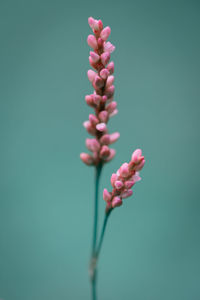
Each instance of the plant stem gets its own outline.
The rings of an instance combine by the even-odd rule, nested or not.
[[[92,300],[97,300],[96,286],[97,278],[97,264],[100,252],[105,234],[105,232],[107,224],[108,219],[110,214],[112,210],[111,208],[105,215],[103,224],[101,233],[99,242],[95,252],[93,253],[90,264],[90,272],[92,291]]]
[[[104,220],[101,233],[99,242],[97,248],[96,253],[95,255],[97,261],[98,259],[102,245],[104,239],[106,227],[107,225],[108,219],[112,210],[111,208],[105,215],[104,218]]]
[[[92,250],[92,257],[93,257],[95,253],[97,237],[98,227],[98,203],[99,185],[100,177],[102,168],[102,164],[100,164],[96,167],[95,172],[95,191],[94,208],[94,218],[93,233]]]
[[[95,253],[97,240],[98,226],[98,203],[99,185],[100,177],[102,169],[102,164],[100,164],[96,167],[95,172],[95,189],[94,208],[94,217],[93,234],[92,247],[92,251],[90,265],[89,271],[90,275],[92,292],[92,299],[95,300],[97,299],[96,290],[96,278],[97,274],[96,267],[96,260]]]

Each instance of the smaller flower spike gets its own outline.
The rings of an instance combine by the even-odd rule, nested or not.
[[[113,188],[112,192],[108,192],[105,188],[103,194],[103,199],[105,200],[107,204],[106,209],[106,213],[107,213],[112,209],[123,204],[122,199],[129,197],[134,193],[131,189],[135,183],[136,182],[141,180],[140,175],[139,177],[139,172],[143,167],[145,162],[141,149],[138,149],[133,152],[131,160],[129,163],[125,163],[121,166],[117,172],[112,174],[111,179],[111,184]]]
[[[90,139],[86,139],[86,146],[92,153],[90,154],[82,153],[80,157],[85,164],[98,166],[97,165],[108,162],[115,156],[115,150],[109,148],[109,145],[117,141],[120,135],[117,131],[109,135],[107,124],[110,118],[118,112],[116,108],[118,104],[113,100],[115,88],[113,84],[114,82],[114,76],[112,75],[114,71],[114,63],[110,62],[111,53],[115,50],[115,46],[108,41],[111,31],[109,26],[103,28],[103,24],[101,20],[96,20],[89,16],[88,23],[94,33],[88,36],[87,41],[88,45],[92,48],[90,52],[89,63],[94,70],[89,69],[87,73],[88,78],[94,90],[93,94],[85,96],[85,100],[88,106],[94,109],[94,114],[89,114],[89,120],[85,121],[83,125],[89,134],[95,138]]]

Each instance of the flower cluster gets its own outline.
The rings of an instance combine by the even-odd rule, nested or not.
[[[87,39],[88,45],[94,50],[90,52],[89,61],[90,65],[95,70],[88,70],[88,78],[94,88],[94,92],[90,95],[86,95],[85,100],[88,105],[94,109],[94,114],[89,114],[89,120],[85,121],[83,124],[89,134],[95,137],[91,139],[86,139],[86,146],[93,154],[81,153],[80,156],[83,162],[88,165],[98,165],[98,164],[110,161],[115,155],[115,150],[109,148],[109,145],[115,142],[119,137],[119,133],[117,132],[110,134],[108,132],[107,125],[108,119],[117,113],[117,108],[116,110],[117,103],[113,101],[114,89],[115,89],[113,84],[114,80],[113,71],[114,73],[114,62],[109,63],[110,55],[115,49],[114,45],[107,41],[111,31],[110,27],[103,28],[103,24],[101,20],[96,20],[91,17],[88,20],[89,25],[93,31],[94,35],[89,35]]]
[[[145,162],[144,157],[141,150],[139,149],[138,149],[133,152],[131,160],[129,163],[125,163],[121,166],[117,172],[112,174],[111,179],[111,184],[113,188],[112,192],[108,192],[108,190],[104,188],[103,194],[103,198],[106,202],[107,203],[106,210],[107,213],[112,209],[115,207],[123,205],[122,204],[122,199],[130,196],[134,193],[131,189],[134,184],[141,179],[139,175],[139,171],[143,168]]]

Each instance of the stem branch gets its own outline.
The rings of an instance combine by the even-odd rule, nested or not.
[[[99,256],[102,245],[104,239],[106,227],[107,225],[108,219],[112,210],[111,208],[105,215],[104,218],[104,220],[101,233],[99,242],[97,248],[95,255],[96,259],[97,260]]]

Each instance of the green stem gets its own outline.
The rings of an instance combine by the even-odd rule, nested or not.
[[[99,186],[99,182],[102,168],[102,164],[100,164],[96,167],[95,172],[95,193],[94,210],[94,218],[93,233],[92,250],[92,256],[94,256],[96,247],[97,236],[98,224],[98,202]]]
[[[95,255],[97,261],[101,250],[101,249],[105,234],[106,227],[107,225],[108,219],[112,210],[111,208],[105,215],[103,224],[101,233],[99,242],[97,248],[96,253]]]
[[[95,272],[92,282],[92,300],[96,300],[97,299],[96,284],[96,270],[93,271]]]
[[[95,190],[94,209],[94,217],[93,234],[92,247],[92,251],[90,265],[90,270],[89,268],[90,274],[91,283],[92,293],[92,299],[95,300],[97,299],[96,286],[96,279],[97,275],[96,264],[96,260],[95,253],[97,240],[98,226],[98,203],[99,185],[100,177],[102,169],[102,164],[100,164],[96,167],[95,172]]]
[[[90,273],[92,292],[92,300],[97,300],[96,286],[97,278],[97,264],[100,252],[102,245],[104,239],[105,233],[106,228],[109,216],[112,210],[111,208],[105,215],[104,220],[100,237],[98,245],[95,252],[92,255],[90,263]]]

